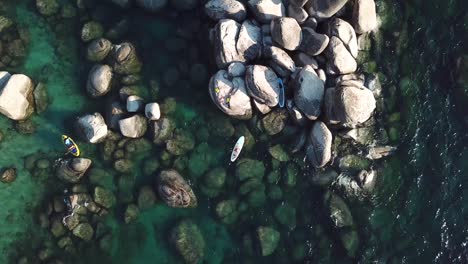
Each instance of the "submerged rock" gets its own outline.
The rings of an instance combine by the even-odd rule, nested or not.
[[[149,209],[150,208],[155,204],[156,200],[156,195],[151,186],[144,186],[140,189],[137,200],[138,206],[140,209],[141,210]]]
[[[106,208],[110,208],[114,206],[116,202],[116,198],[114,194],[112,192],[101,187],[96,187],[94,190],[94,194],[93,199],[96,203]]]
[[[167,205],[171,207],[182,208],[191,208],[197,206],[197,199],[192,189],[186,182],[182,176],[175,170],[162,170],[157,179],[157,187],[158,193],[161,198]]]
[[[58,4],[57,0],[36,0],[36,6],[40,14],[46,16],[50,16],[57,13],[59,9],[59,2]]]
[[[194,148],[195,146],[195,140],[193,136],[190,132],[184,130],[176,129],[172,138],[167,141],[166,146],[167,151],[171,154],[176,155],[176,156],[183,155]]]
[[[112,79],[113,75],[111,67],[107,65],[95,65],[90,71],[88,78],[87,84],[86,88],[89,95],[93,97],[98,97],[102,96],[106,94],[110,91]]]
[[[320,121],[316,121],[313,125],[311,131],[309,135],[309,140],[310,144],[307,148],[306,152],[309,159],[314,167],[319,168],[323,167],[330,161],[331,157],[332,134],[324,123]]]
[[[135,204],[131,204],[127,206],[127,207],[124,214],[124,222],[128,224],[129,223],[136,221],[140,213],[139,209]]]
[[[104,32],[103,26],[99,23],[95,21],[91,21],[84,24],[81,33],[81,39],[85,42],[91,41],[92,40],[97,39],[103,36]]]
[[[175,125],[171,119],[164,117],[160,119],[160,120],[152,122],[151,123],[150,133],[154,143],[158,145],[165,143],[170,137],[171,139],[175,126]]]
[[[257,160],[249,159],[246,158],[239,160],[236,165],[236,174],[237,178],[241,181],[243,181],[250,178],[257,178],[262,179],[265,173],[265,167],[263,163],[261,161]]]
[[[279,243],[280,238],[280,234],[278,231],[271,227],[260,226],[257,229],[256,235],[259,242],[260,247],[262,256],[268,256],[272,254],[276,249]]]
[[[136,0],[137,5],[138,5],[146,10],[151,12],[155,12],[160,10],[164,8],[167,4],[167,0]]]
[[[98,143],[103,141],[107,135],[108,131],[107,126],[105,123],[104,119],[100,113],[96,113],[87,115],[78,118],[75,124],[76,129],[78,134],[85,140],[90,143]]]
[[[246,17],[247,12],[245,6],[240,2],[236,0],[209,0],[205,5],[205,12],[210,18],[214,20],[229,19],[233,19],[238,22],[242,22]]]
[[[48,97],[47,88],[44,84],[40,82],[36,86],[33,93],[34,97],[35,107],[36,105],[36,111],[38,114],[42,113],[47,110],[48,105],[49,101]]]
[[[205,241],[201,232],[198,226],[190,220],[183,220],[177,224],[171,232],[170,240],[179,254],[180,254],[186,263],[191,264],[197,264],[204,259]]]
[[[92,227],[89,223],[80,223],[80,224],[76,226],[73,230],[73,235],[82,239],[86,241],[90,241],[92,238],[94,234],[94,231]]]
[[[17,175],[16,168],[10,168],[3,170],[0,174],[0,181],[3,183],[11,183],[15,181],[17,177]]]
[[[224,70],[220,70],[210,79],[209,86],[209,93],[212,100],[218,108],[228,115],[240,119],[250,119],[252,116],[252,108],[250,98],[247,93],[245,83],[243,79],[239,77],[237,77],[230,79],[227,72]]]
[[[74,158],[72,159],[63,160],[57,168],[57,177],[67,182],[73,183],[77,183],[84,175],[93,162],[89,159],[83,158]]]
[[[0,113],[11,119],[16,120],[23,120],[27,118],[32,114],[34,110],[33,89],[34,89],[33,84],[31,80],[28,76],[21,74],[14,74],[12,75],[7,72],[0,71]]]

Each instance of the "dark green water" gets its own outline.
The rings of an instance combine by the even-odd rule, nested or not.
[[[72,257],[69,262],[86,263],[181,263],[180,259],[167,242],[168,232],[176,220],[186,217],[193,219],[201,228],[207,244],[206,263],[293,263],[294,248],[304,248],[306,258],[297,262],[324,263],[372,263],[468,263],[468,148],[468,138],[462,100],[450,78],[455,59],[466,52],[467,8],[463,0],[427,2],[415,1],[376,1],[380,11],[385,13],[379,40],[371,53],[377,64],[377,70],[387,77],[383,85],[384,92],[390,99],[393,90],[395,101],[388,99],[385,110],[382,114],[387,130],[395,132],[392,139],[399,147],[398,154],[385,161],[375,195],[371,201],[350,204],[359,232],[360,246],[356,259],[351,259],[346,256],[324,219],[320,201],[323,191],[308,184],[307,175],[298,174],[295,189],[286,191],[284,199],[296,207],[298,221],[294,231],[278,226],[282,237],[279,249],[269,258],[252,258],[247,255],[242,246],[242,236],[259,224],[277,225],[271,215],[278,202],[269,202],[257,210],[252,210],[238,225],[226,226],[219,222],[212,211],[218,199],[209,199],[200,194],[197,185],[199,179],[186,172],[182,174],[193,183],[201,205],[195,210],[171,209],[161,204],[142,213],[136,223],[125,225],[119,218],[119,208],[106,222],[113,231],[112,250],[107,253],[101,252],[95,244],[81,246],[79,250],[82,254],[78,260]],[[37,133],[27,136],[18,134],[7,119],[0,117],[0,128],[7,136],[0,144],[0,167],[17,165],[19,177],[12,185],[0,185],[0,197],[2,202],[0,233],[1,264],[23,255],[35,256],[44,243],[53,243],[52,236],[38,226],[36,215],[43,207],[44,201],[62,187],[53,176],[43,179],[33,178],[22,166],[24,157],[40,150],[55,158],[61,157],[63,150],[58,138],[60,134],[71,132],[69,119],[93,109],[100,109],[99,102],[86,97],[84,85],[89,66],[85,61],[79,37],[80,21],[71,20],[62,25],[51,25],[35,11],[33,1],[6,1],[9,6],[7,14],[29,30],[31,37],[29,52],[22,67],[6,70],[24,73],[47,84],[51,103],[46,112],[32,119],[38,124]],[[175,89],[164,86],[162,74],[166,68],[181,64],[212,63],[205,29],[201,28],[198,41],[189,44],[188,48],[171,52],[165,50],[165,39],[176,36],[178,27],[189,27],[188,22],[201,14],[187,14],[184,19],[168,16],[151,16],[135,10],[124,12],[104,4],[96,7],[93,17],[111,24],[124,15],[128,17],[133,31],[125,38],[137,44],[139,53],[143,55],[145,81],[154,80],[161,86],[158,100],[170,96],[176,98],[177,108],[174,116],[178,126],[195,134],[214,120],[208,113],[224,118],[209,100],[205,83],[196,85],[187,80],[179,82]],[[208,143],[214,166],[222,166],[232,170],[227,163],[227,153],[235,139],[212,136]],[[253,151],[245,151],[245,156],[269,160],[264,151],[264,141],[258,141]],[[82,144],[86,155],[105,169],[111,166],[100,161],[96,147]],[[153,179],[136,168],[134,172],[136,184],[151,183]],[[224,197],[236,195],[236,188],[224,191]],[[154,149],[143,156],[160,155],[161,149]],[[190,56],[190,48],[199,49],[199,56]],[[115,181],[109,188],[116,188]]]

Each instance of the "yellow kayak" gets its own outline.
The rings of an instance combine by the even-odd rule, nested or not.
[[[73,139],[72,139],[66,135],[62,135],[62,140],[64,144],[67,148],[68,152],[69,153],[76,157],[80,156],[80,151],[77,144],[75,143]]]

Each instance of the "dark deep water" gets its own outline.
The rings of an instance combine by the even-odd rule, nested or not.
[[[456,58],[467,53],[468,7],[464,0],[442,1],[377,1],[378,12],[384,20],[371,55],[377,63],[377,70],[386,76],[383,87],[386,100],[384,110],[380,115],[393,143],[399,146],[397,154],[387,159],[379,170],[381,177],[371,201],[349,203],[358,229],[360,245],[356,259],[348,258],[324,218],[321,199],[323,191],[306,183],[306,175],[298,175],[295,189],[285,191],[284,200],[296,207],[298,218],[294,231],[279,226],[282,238],[276,253],[269,257],[249,258],[243,249],[243,235],[259,224],[275,224],[272,215],[277,202],[268,202],[258,210],[253,210],[237,225],[227,226],[218,221],[212,210],[216,200],[200,196],[200,206],[195,210],[172,209],[160,204],[142,213],[136,223],[128,225],[119,220],[120,208],[105,221],[113,231],[112,249],[106,254],[96,245],[79,247],[80,257],[69,260],[78,263],[177,263],[181,261],[166,242],[168,231],[176,220],[186,216],[193,219],[200,227],[207,243],[206,263],[293,263],[295,252],[303,250],[305,257],[297,263],[430,263],[468,263],[468,136],[466,123],[468,95],[461,92],[452,79]],[[25,156],[41,150],[56,158],[61,155],[61,145],[52,140],[63,131],[69,132],[69,119],[79,114],[100,108],[99,103],[86,98],[83,85],[89,68],[83,57],[83,48],[78,36],[80,21],[72,21],[62,27],[48,24],[35,10],[33,1],[0,1],[8,3],[5,12],[30,30],[31,39],[29,55],[21,67],[6,70],[21,72],[47,83],[52,102],[47,112],[33,120],[40,124],[37,133],[29,136],[20,135],[13,130],[11,122],[0,116],[0,129],[9,133],[1,144],[0,167],[22,163]],[[186,73],[174,87],[165,86],[163,72],[172,67],[183,69],[195,63],[212,65],[207,29],[194,25],[200,13],[191,13],[181,18],[170,14],[154,16],[135,9],[125,12],[106,4],[97,4],[92,17],[111,26],[124,15],[128,17],[131,30],[124,38],[136,44],[143,60],[145,84],[153,80],[159,85],[158,100],[171,95],[177,102],[175,117],[178,126],[195,134],[203,128],[209,127],[214,118],[224,118],[209,99],[205,81],[196,85]],[[1,263],[24,255],[35,256],[38,248],[54,241],[47,232],[39,227],[35,217],[45,199],[60,191],[62,186],[51,183],[54,179],[39,179],[30,177],[27,171],[20,169],[20,177],[12,186],[0,185],[0,198],[4,201],[0,213],[0,235]],[[227,163],[227,153],[235,139],[214,136],[207,141],[211,164],[233,170]],[[84,146],[85,150],[99,167],[108,168],[108,164],[98,161],[99,152],[95,146]],[[188,43],[177,37],[179,28],[196,32],[195,41]],[[247,156],[268,160],[261,141]],[[135,184],[152,183],[152,179],[135,167]],[[137,159],[137,163],[152,155],[159,155],[162,150],[155,148]],[[225,191],[225,196],[236,196],[237,188]],[[187,176],[192,184],[201,181],[197,177]]]

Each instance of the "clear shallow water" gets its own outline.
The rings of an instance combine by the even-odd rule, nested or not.
[[[378,261],[394,263],[434,262],[439,263],[466,263],[468,232],[466,225],[468,191],[467,187],[468,161],[467,138],[462,116],[455,106],[453,89],[448,77],[447,68],[462,48],[462,25],[463,1],[445,1],[430,6],[413,3],[395,5],[395,24],[383,31],[386,41],[374,55],[380,68],[390,80],[386,88],[393,84],[397,87],[398,103],[392,112],[401,112],[401,122],[396,125],[401,135],[398,155],[387,160],[380,186],[373,203],[351,204],[352,211],[359,228],[362,262]],[[0,155],[0,167],[16,164],[19,170],[19,177],[13,185],[0,185],[0,197],[4,202],[0,215],[6,224],[0,226],[1,262],[5,262],[12,250],[11,243],[17,241],[24,254],[33,254],[42,233],[34,218],[36,205],[42,204],[45,195],[54,192],[46,180],[32,178],[22,167],[22,157],[40,150],[58,158],[63,150],[57,138],[64,131],[69,132],[70,119],[79,114],[98,108],[97,102],[84,97],[84,85],[87,67],[80,55],[77,25],[71,25],[74,33],[65,37],[55,35],[45,21],[38,16],[30,4],[18,4],[13,9],[19,23],[28,27],[31,34],[30,52],[20,72],[47,83],[51,103],[47,112],[33,119],[40,126],[33,136],[20,135],[12,129],[9,121],[0,116],[0,127],[8,136],[0,145],[0,150],[9,155]],[[207,242],[206,263],[240,263],[243,258],[241,236],[256,224],[272,223],[271,212],[274,205],[265,206],[253,215],[249,225],[229,229],[218,222],[213,215],[212,202],[200,195],[201,205],[195,210],[178,210],[159,205],[141,214],[136,224],[126,225],[109,217],[108,224],[114,231],[113,247],[109,257],[94,248],[82,248],[87,253],[79,263],[97,263],[105,261],[116,263],[147,263],[155,260],[159,263],[179,263],[179,259],[166,242],[168,232],[174,221],[183,216],[191,217],[201,228]],[[144,16],[133,10],[131,22],[138,26],[133,37],[139,44],[144,58],[146,79],[154,79],[161,83],[161,72],[184,58],[176,53],[157,52],[165,44],[161,42],[176,31],[174,20]],[[195,86],[189,84],[166,90],[162,84],[160,96],[175,96],[178,105],[176,117],[179,127],[190,128],[205,125],[204,112],[219,112],[208,100],[206,85]],[[298,186],[293,193],[287,194],[288,202],[300,205],[298,212],[313,223],[321,222],[320,190]],[[297,233],[312,237],[298,240],[314,244],[313,225],[298,223],[297,232],[281,230],[284,237],[277,257],[257,259],[257,263],[280,263],[291,251],[291,243],[298,237]],[[216,148],[215,153],[226,153],[232,144],[214,137],[209,144]],[[339,249],[335,247],[332,262],[343,263],[352,261],[343,257]],[[261,146],[257,146],[248,156],[266,158]],[[86,155],[98,160],[93,146],[83,145]],[[151,183],[151,179],[135,170],[137,182]],[[215,162],[225,167],[226,154]],[[59,52],[58,47],[64,42],[68,52]],[[160,150],[156,149],[147,155],[157,155]],[[400,32],[397,39],[394,34],[394,30]],[[194,183],[198,180],[186,175]],[[210,59],[197,59],[204,63]]]

